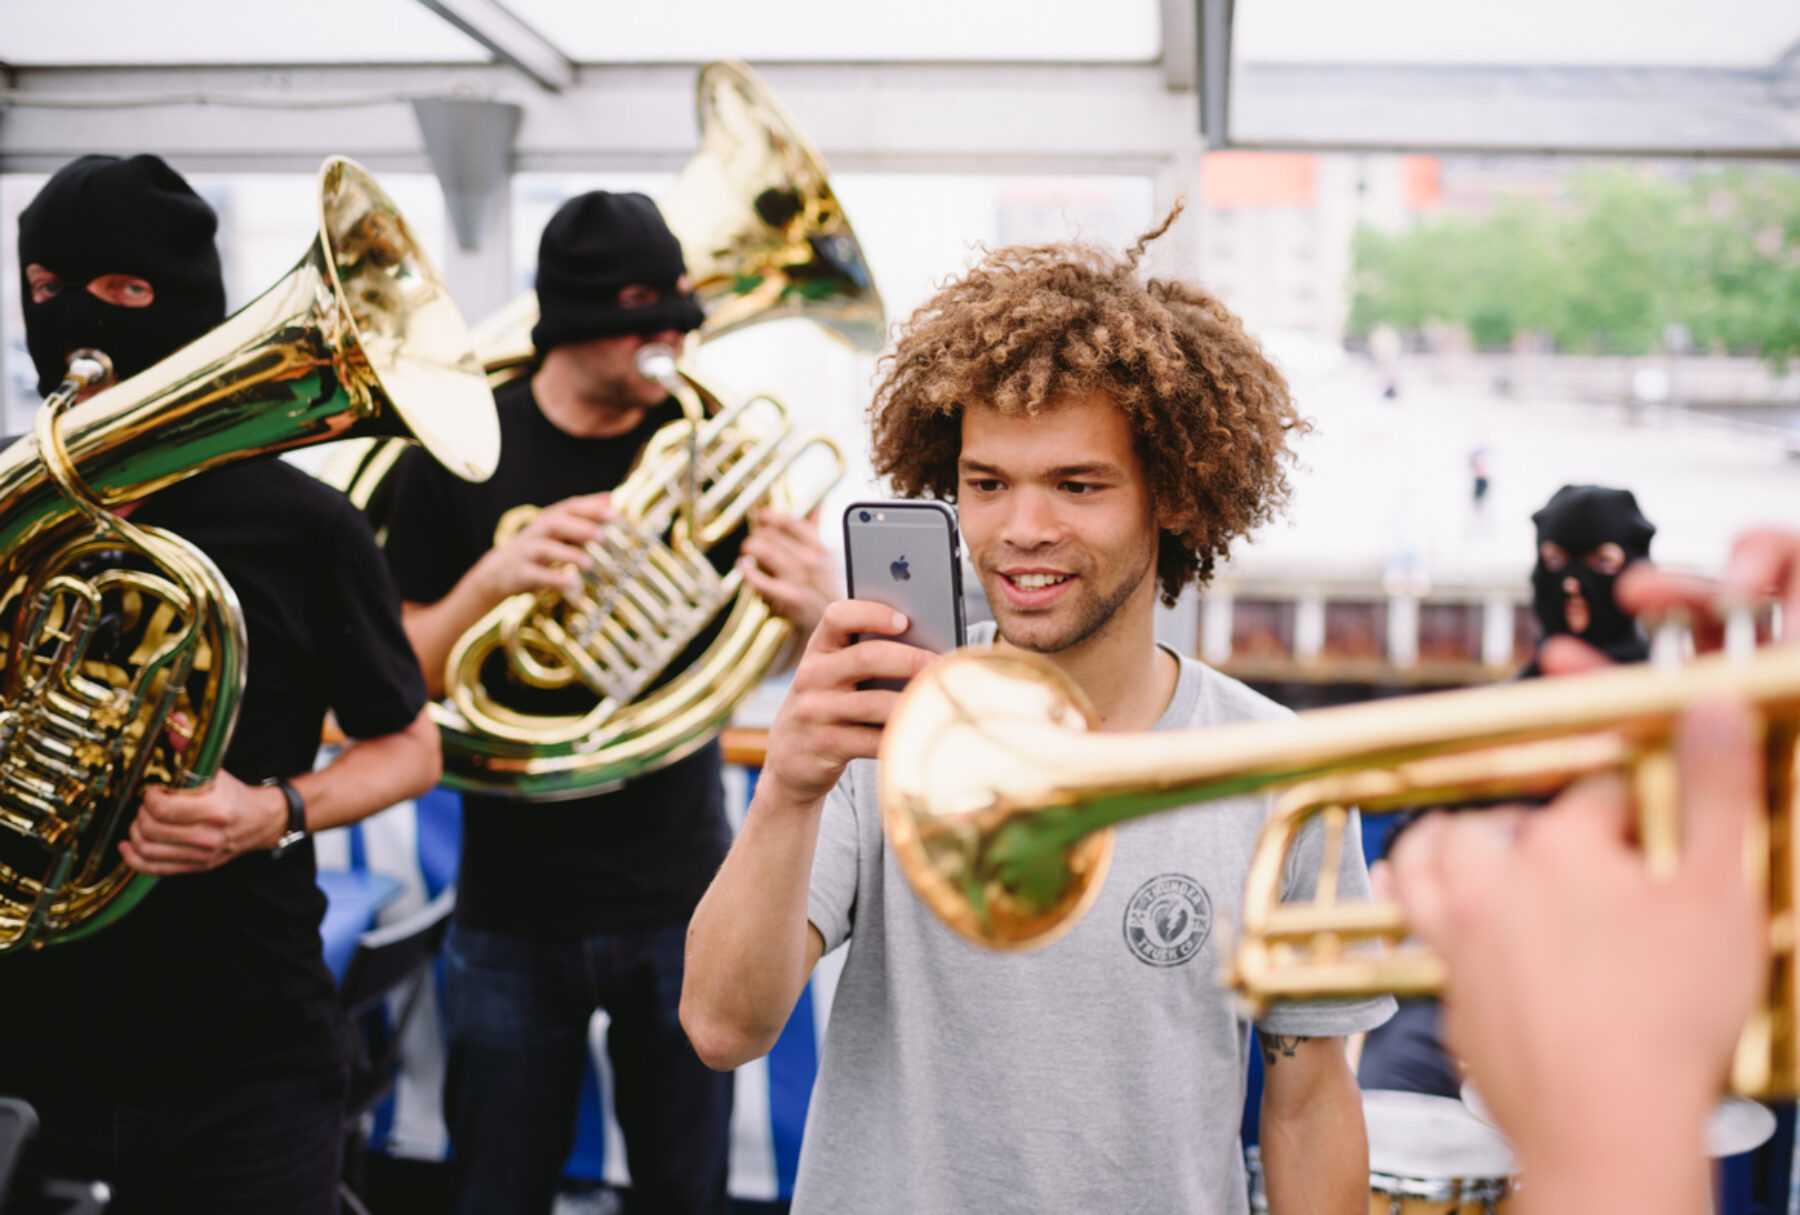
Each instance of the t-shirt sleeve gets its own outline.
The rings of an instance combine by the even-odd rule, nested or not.
[[[412,723],[426,703],[425,680],[401,624],[399,594],[367,520],[345,499],[333,518],[332,540],[324,558],[330,577],[324,651],[328,667],[327,697],[341,727],[351,738],[371,738],[400,731]]]
[[[411,447],[400,457],[393,474],[396,481],[387,522],[387,533],[383,551],[401,600],[432,605],[449,593],[473,562],[457,549],[457,539],[468,532],[463,519],[464,507],[456,491],[459,480],[421,448]]]
[[[809,886],[808,918],[821,934],[827,954],[849,939],[853,925],[859,873],[859,835],[855,797],[855,768],[854,762],[827,796],[822,815]]]
[[[1311,1037],[1331,1037],[1369,1030],[1389,1020],[1397,1005],[1390,995],[1368,998],[1309,1001],[1274,1005],[1256,1024],[1262,1032]],[[1317,887],[1326,842],[1323,816],[1315,816],[1304,826],[1290,851],[1282,892],[1283,902],[1310,899]],[[1360,815],[1352,810],[1344,828],[1337,889],[1340,901],[1367,901],[1370,897],[1370,885],[1361,842]]]

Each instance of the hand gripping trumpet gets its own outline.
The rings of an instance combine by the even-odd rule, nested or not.
[[[1026,948],[1056,939],[1087,909],[1103,885],[1113,849],[1113,826],[1142,815],[1263,789],[1282,789],[1250,865],[1240,930],[1226,981],[1254,1007],[1276,1000],[1437,992],[1443,979],[1441,960],[1413,942],[1395,904],[1337,899],[1335,880],[1352,809],[1369,812],[1548,793],[1585,774],[1622,772],[1634,791],[1641,845],[1653,872],[1672,868],[1679,850],[1678,791],[1670,741],[1679,713],[1700,698],[1726,694],[1748,700],[1765,724],[1768,814],[1746,848],[1747,874],[1767,894],[1772,965],[1767,999],[1743,1030],[1731,1079],[1735,1092],[1756,1097],[1792,1096],[1800,1086],[1800,971],[1796,967],[1795,893],[1800,866],[1795,840],[1797,740],[1800,736],[1800,645],[1759,650],[1751,658],[1708,657],[1672,673],[1641,666],[1308,712],[1294,722],[1245,722],[1196,731],[1097,735],[1080,691],[1051,664],[1027,654],[963,651],[914,678],[885,729],[880,754],[880,795],[885,830],[900,867],[921,898],[963,937],[994,948]],[[1280,892],[1289,850],[1315,819],[1325,833],[1318,888],[1306,902],[1282,902]]]

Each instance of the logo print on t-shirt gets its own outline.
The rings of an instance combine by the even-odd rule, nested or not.
[[[1185,963],[1197,954],[1209,937],[1212,920],[1210,899],[1205,890],[1190,878],[1177,874],[1163,874],[1147,881],[1131,896],[1125,912],[1123,928],[1126,945],[1140,961],[1155,967],[1172,967]]]

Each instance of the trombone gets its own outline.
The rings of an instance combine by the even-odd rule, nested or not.
[[[1202,730],[1100,735],[1079,688],[1051,663],[1026,653],[962,651],[939,662],[910,684],[883,733],[879,782],[883,824],[898,864],[922,900],[961,936],[986,947],[1040,947],[1068,931],[1099,894],[1113,853],[1115,825],[1147,814],[1260,790],[1283,789],[1250,863],[1239,938],[1228,963],[1227,984],[1254,1008],[1279,1000],[1437,992],[1444,978],[1441,959],[1412,942],[1397,904],[1339,899],[1335,880],[1354,808],[1372,812],[1551,792],[1579,776],[1624,772],[1635,794],[1639,839],[1653,872],[1674,866],[1679,838],[1677,777],[1670,742],[1679,713],[1698,700],[1726,694],[1749,701],[1766,726],[1768,815],[1746,847],[1746,871],[1768,898],[1773,966],[1768,998],[1743,1029],[1731,1086],[1746,1097],[1800,1092],[1800,970],[1796,966],[1794,902],[1800,859],[1793,842],[1800,735],[1800,645],[1767,648],[1746,659],[1714,655],[1672,672],[1642,666],[1307,712],[1292,722],[1240,722]],[[1305,902],[1281,901],[1282,878],[1290,850],[1316,820],[1323,834],[1319,887]]]

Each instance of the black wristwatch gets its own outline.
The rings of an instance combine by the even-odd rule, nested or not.
[[[304,799],[292,783],[281,777],[265,779],[263,786],[275,786],[281,790],[287,804],[287,830],[273,846],[270,855],[275,858],[280,858],[308,836]]]

